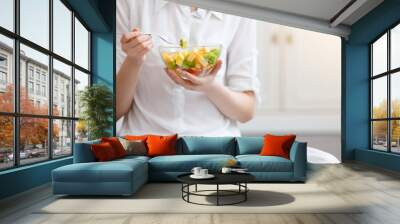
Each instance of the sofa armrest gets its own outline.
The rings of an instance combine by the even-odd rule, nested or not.
[[[99,140],[95,140],[95,141],[84,142],[80,143],[75,143],[74,148],[73,159],[73,163],[78,163],[95,162],[96,160],[91,150],[91,145],[94,144],[101,142]]]
[[[296,181],[304,181],[306,180],[307,168],[307,143],[305,142],[294,142],[291,148],[290,155],[290,159],[293,163],[294,169],[293,174],[295,182]]]

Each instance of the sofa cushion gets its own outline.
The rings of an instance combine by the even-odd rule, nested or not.
[[[295,140],[296,136],[297,135],[285,135],[279,136],[268,134],[267,133],[264,137],[264,144],[262,149],[260,155],[265,156],[278,156],[283,157],[287,159],[290,159],[290,151],[291,147]]]
[[[239,155],[235,157],[238,160],[239,164],[242,168],[247,168],[249,172],[292,172],[293,170],[293,163],[289,160],[282,157],[272,156],[249,155]]]
[[[206,154],[219,154],[234,155],[235,151],[235,139],[232,137],[204,137],[186,136],[182,138],[181,147],[177,148],[181,151],[177,154],[193,155]]]
[[[231,159],[236,159],[230,155],[222,155],[210,154],[208,155],[184,155],[164,156],[154,157],[149,160],[149,170],[153,172],[156,171],[171,172],[169,171],[180,172],[190,172],[193,167],[202,167],[208,169],[213,172],[219,171],[227,162],[227,161]]]
[[[128,182],[132,181],[132,176],[137,172],[147,172],[147,163],[143,160],[139,159],[122,159],[106,162],[102,162],[80,163],[72,164],[57,168],[52,172],[53,176],[53,181],[60,182]],[[147,176],[147,173],[142,174]]]
[[[127,156],[131,155],[135,155],[146,156],[147,154],[147,150],[145,141],[137,140],[128,140],[123,138],[119,138],[120,141],[123,146]]]
[[[122,158],[126,156],[127,154],[123,146],[117,137],[104,137],[102,138],[101,139],[102,143],[104,142],[108,142],[112,147],[114,151],[117,158]]]
[[[174,155],[176,154],[176,150],[177,134],[169,136],[164,136],[152,135],[148,136],[146,140],[148,151],[148,156],[152,157],[159,156],[170,155]]]
[[[96,159],[96,161],[100,161],[101,162],[113,160],[119,158],[116,154],[115,150],[114,150],[112,145],[108,142],[104,142],[97,144],[93,144],[91,145],[91,149]]]
[[[236,155],[253,154],[258,154],[260,153],[264,143],[264,138],[262,137],[236,137],[236,143],[237,141],[236,148]]]

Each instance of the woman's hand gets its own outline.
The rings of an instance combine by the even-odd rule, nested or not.
[[[176,84],[180,85],[189,90],[197,91],[202,92],[206,92],[210,87],[214,86],[215,82],[214,82],[216,74],[217,74],[220,69],[222,64],[222,60],[218,60],[214,68],[207,75],[199,77],[191,74],[188,72],[181,69],[174,70],[166,68],[166,70],[165,68],[167,74]]]
[[[127,55],[118,72],[116,79],[116,86],[117,84],[116,93],[117,97],[116,108],[116,114],[117,120],[123,116],[128,113],[131,108],[134,99],[134,95],[136,90],[140,68],[145,58],[145,55],[150,51],[153,46],[151,38],[149,35],[143,35],[137,27],[130,32],[123,35],[120,40],[122,49],[125,53]]]
[[[124,51],[127,56],[126,60],[128,60],[133,63],[137,65],[141,65],[145,59],[145,55],[150,51],[153,46],[151,36],[147,35],[143,35],[138,28],[134,28],[132,31],[127,33],[123,35],[120,41],[122,50]]]

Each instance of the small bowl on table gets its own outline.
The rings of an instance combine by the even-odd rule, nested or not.
[[[161,57],[166,67],[176,71],[180,69],[189,73],[196,76],[203,76],[209,74],[216,65],[221,53],[222,45],[210,45],[208,46],[193,46],[184,48],[180,47],[170,46],[160,46],[159,50]],[[179,72],[176,73],[179,75]]]

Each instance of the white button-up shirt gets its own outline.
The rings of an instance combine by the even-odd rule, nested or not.
[[[216,81],[226,86],[233,91],[253,91],[258,97],[258,80],[256,74],[256,29],[255,22],[245,18],[199,9],[193,12],[190,7],[160,0],[117,0],[117,72],[126,56],[122,50],[119,41],[123,34],[128,32],[137,27],[144,33],[152,33],[154,47],[146,57],[145,61],[141,68],[131,109],[123,118],[117,131],[118,135],[135,134],[152,134],[165,135],[177,133],[182,136],[188,135],[197,136],[241,136],[237,125],[237,121],[230,119],[220,112],[204,93],[188,90],[176,84],[165,74],[164,67],[159,51],[159,46],[166,45],[156,35],[160,35],[171,42],[178,43],[180,38],[185,37],[190,45],[210,45],[219,44],[223,46],[220,58],[224,64],[216,76]]]

